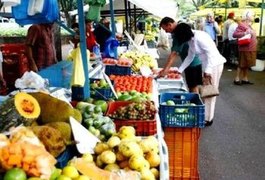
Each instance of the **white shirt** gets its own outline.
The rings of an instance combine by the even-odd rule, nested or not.
[[[234,38],[233,36],[233,32],[234,33],[238,25],[238,23],[233,23],[229,26],[228,31],[228,37],[229,41],[237,39],[238,38]]]
[[[206,32],[197,30],[194,30],[193,33],[194,33],[194,37],[189,41],[188,40],[189,47],[188,54],[187,56],[179,68],[178,72],[182,73],[190,64],[193,60],[194,56],[197,54],[199,57],[202,63],[203,72],[210,74],[212,74],[212,68],[226,62],[226,60],[219,52],[214,42],[211,38]]]

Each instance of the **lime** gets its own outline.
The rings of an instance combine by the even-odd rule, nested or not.
[[[27,176],[24,170],[19,168],[13,168],[9,170],[5,173],[3,180],[27,180]]]

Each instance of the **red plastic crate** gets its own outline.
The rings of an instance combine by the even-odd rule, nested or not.
[[[144,136],[153,135],[157,133],[157,126],[156,121],[155,119],[151,120],[134,120],[118,119],[114,119],[114,122],[116,126],[116,130],[118,131],[120,127],[125,126],[132,126],[135,128],[137,137],[138,136]],[[108,107],[108,111],[107,109],[106,116],[107,116],[111,114],[118,108],[122,106],[125,106],[131,103],[133,103],[129,101],[117,101],[113,102],[109,102]]]
[[[198,128],[186,128],[166,127],[168,128],[164,128],[165,135],[164,136],[165,141],[168,147],[169,155],[169,161],[170,179],[172,180],[195,179],[199,179],[198,164],[198,149],[200,133],[200,129]]]

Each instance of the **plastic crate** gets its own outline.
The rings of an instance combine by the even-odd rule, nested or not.
[[[198,149],[200,133],[200,128],[176,128],[166,127],[168,128],[164,128],[164,139],[166,143],[168,148],[169,158],[169,169],[170,179],[172,180],[179,179],[177,180],[184,179],[199,179],[198,162]]]
[[[105,65],[105,73],[108,75],[131,75],[131,67],[122,66],[114,65]]]
[[[159,114],[162,126],[165,127],[198,127],[203,128],[204,126],[205,112],[205,107],[199,95],[200,94],[192,93],[161,93],[160,97],[159,110]],[[167,105],[164,103],[170,100],[174,101],[175,105]]]
[[[91,97],[97,99],[108,100],[108,99],[113,97],[114,95],[110,87],[109,88],[95,89],[95,90],[90,88]],[[97,81],[101,79],[94,78],[90,78],[90,83],[94,82],[92,81]],[[112,83],[113,85],[113,80]]]
[[[116,130],[118,131],[120,127],[125,126],[132,126],[135,128],[137,137],[138,136],[144,136],[153,135],[157,133],[157,128],[156,121],[155,119],[151,120],[134,120],[118,119],[114,119],[114,122],[116,126]],[[114,102],[109,102],[108,107],[108,111],[107,109],[106,116],[107,116],[111,114],[118,108],[124,106],[126,106],[133,102],[127,101],[116,101]]]
[[[57,162],[55,166],[56,166],[56,167],[61,169],[66,166],[69,161],[70,160],[75,156],[77,156],[79,154],[77,150],[75,144],[74,146],[72,145],[68,146],[67,146],[65,150],[56,158]]]
[[[44,78],[48,79],[49,81],[49,86],[53,87],[57,87],[70,88],[70,85],[72,73],[72,61],[60,61],[58,63],[46,68],[39,71],[38,74]]]
[[[26,49],[26,45],[23,43],[11,43],[7,44],[4,44],[0,45],[1,50],[3,54],[19,53],[24,53]]]

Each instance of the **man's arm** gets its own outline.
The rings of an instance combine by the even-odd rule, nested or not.
[[[30,71],[31,70],[35,72],[38,72],[38,69],[35,61],[33,57],[32,48],[32,46],[30,45],[26,45],[26,52],[29,64]]]
[[[176,52],[174,51],[173,50],[167,59],[167,62],[163,69],[159,72],[158,77],[164,77],[168,72],[170,68],[175,61],[179,56],[180,55]]]

